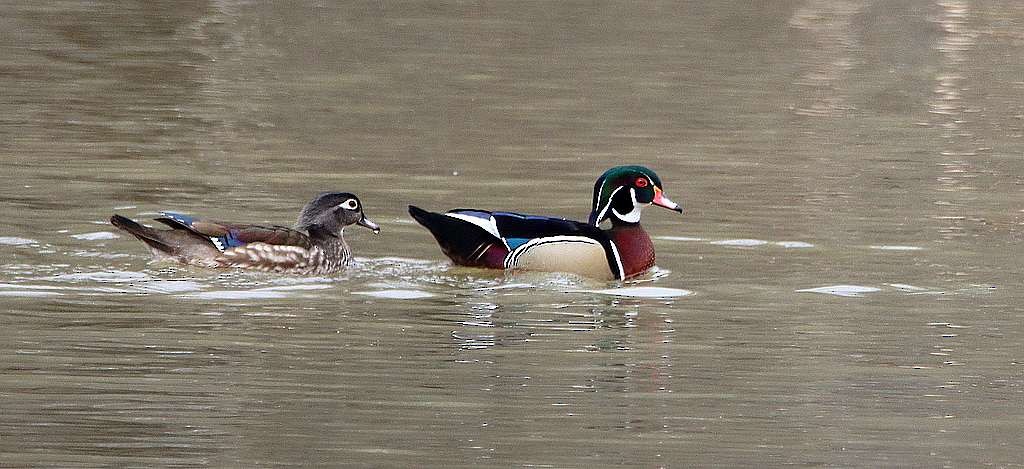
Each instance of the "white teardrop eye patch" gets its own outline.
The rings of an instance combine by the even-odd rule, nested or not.
[[[357,210],[359,206],[359,202],[355,199],[349,199],[347,200],[341,204],[339,204],[340,207],[349,210]]]

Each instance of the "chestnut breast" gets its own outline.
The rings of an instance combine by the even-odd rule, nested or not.
[[[606,232],[611,240],[617,247],[625,276],[629,278],[644,273],[655,265],[655,256],[654,245],[646,232],[640,225],[616,226]]]

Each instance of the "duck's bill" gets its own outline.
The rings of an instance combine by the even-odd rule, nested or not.
[[[379,234],[381,228],[377,224],[365,217],[363,217],[356,223],[359,225],[367,228],[371,230],[376,234]]]
[[[654,198],[652,202],[655,205],[675,211],[679,213],[683,213],[683,210],[681,206],[667,198],[660,189],[656,188]]]

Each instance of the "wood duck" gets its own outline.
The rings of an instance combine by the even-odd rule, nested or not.
[[[640,225],[642,208],[652,204],[682,213],[682,208],[664,195],[660,178],[648,168],[633,165],[613,167],[607,171],[595,182],[592,209],[588,223],[550,217],[470,209],[455,209],[442,214],[428,211],[409,205],[410,215],[433,234],[443,251],[455,264],[476,267],[531,270],[575,273],[592,278],[624,280],[644,273],[655,265],[654,243]],[[611,229],[601,229],[599,225],[606,220],[611,220]]]
[[[113,225],[133,235],[148,245],[157,259],[169,258],[184,264],[213,268],[238,267],[270,272],[321,275],[341,271],[350,261],[353,254],[342,236],[345,226],[356,224],[380,233],[379,226],[365,217],[359,199],[351,193],[330,192],[320,194],[302,209],[295,228],[272,225],[245,224],[204,220],[181,214],[166,212],[154,220],[169,226],[171,230],[159,230],[144,226],[128,218],[114,214],[110,220]]]

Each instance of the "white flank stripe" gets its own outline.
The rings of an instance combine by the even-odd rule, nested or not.
[[[502,239],[504,241],[498,231],[495,219],[492,217],[486,220],[478,217],[456,213],[445,213],[447,216],[471,223],[483,229],[498,239]]]
[[[619,254],[617,247],[614,243],[609,243],[615,260],[618,273],[618,280],[624,280],[625,278],[624,271],[624,267]]]

